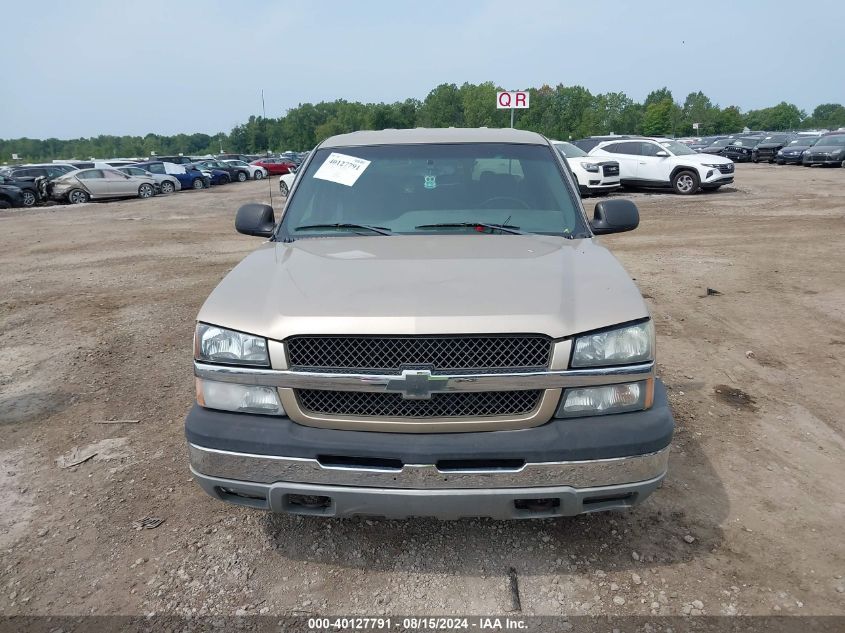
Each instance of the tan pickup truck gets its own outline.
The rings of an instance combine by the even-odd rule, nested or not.
[[[319,145],[299,170],[278,221],[271,206],[248,203],[237,212],[236,230],[268,239],[225,277],[199,312],[195,338],[196,404],[187,416],[186,429],[192,475],[209,494],[224,501],[281,512],[329,516],[349,515],[524,518],[559,516],[634,506],[654,491],[665,476],[674,423],[662,384],[655,377],[655,333],[647,308],[634,282],[595,235],[633,230],[640,220],[635,204],[621,198],[599,201],[590,219],[583,208],[574,176],[548,139],[533,132],[504,129],[418,129],[358,132],[332,137]]]

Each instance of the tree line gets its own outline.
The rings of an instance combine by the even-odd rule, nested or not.
[[[124,157],[175,154],[192,155],[221,152],[262,153],[267,151],[308,150],[331,135],[365,129],[428,127],[508,127],[511,112],[495,108],[497,87],[492,81],[479,84],[442,84],[433,89],[424,100],[412,99],[391,103],[359,103],[339,99],[331,102],[303,103],[277,118],[253,116],[227,133],[130,136],[101,136],[68,140],[23,138],[0,141],[0,162],[9,162],[13,153],[25,161],[43,161],[57,158]],[[756,130],[834,129],[845,126],[845,106],[831,103],[818,105],[810,115],[793,104],[785,102],[770,107],[743,112],[735,105],[720,107],[701,92],[690,93],[680,104],[666,87],[651,92],[641,104],[621,92],[593,94],[584,87],[558,85],[530,89],[530,109],[517,111],[515,127],[539,132],[551,138],[565,140],[600,134],[630,134],[686,136],[694,134],[693,123],[699,123],[698,136],[739,132],[745,127]]]

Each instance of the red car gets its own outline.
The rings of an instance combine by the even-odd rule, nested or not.
[[[290,173],[296,167],[295,163],[283,158],[263,158],[251,162],[252,165],[260,166],[266,168],[270,175],[282,175]]]

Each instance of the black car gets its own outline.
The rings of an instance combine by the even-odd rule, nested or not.
[[[0,209],[14,208],[23,207],[23,194],[20,188],[10,185],[0,185]]]
[[[700,149],[696,150],[701,153],[721,155],[723,150],[734,139],[726,138],[721,138],[714,141],[709,145]]]
[[[741,137],[730,140],[722,149],[719,154],[728,158],[736,162],[748,162],[752,160],[754,150],[763,139],[759,137]]]
[[[807,149],[815,145],[819,141],[819,136],[800,136],[791,141],[776,153],[776,161],[778,165],[789,164],[794,164],[798,165],[802,164],[803,155]]]
[[[803,165],[808,166],[820,165],[821,166],[838,166],[845,167],[845,133],[831,133],[823,135],[819,138],[815,145],[805,151],[802,158]]]
[[[224,171],[229,174],[230,181],[235,181],[244,182],[250,178],[250,174],[248,169],[227,163],[214,159],[197,159],[193,163],[201,169],[215,169]]]
[[[17,187],[21,190],[23,207],[33,207],[41,198],[35,178],[30,177],[22,178],[16,178],[6,175],[0,174],[0,185]]]
[[[763,161],[774,162],[778,152],[787,144],[796,138],[796,134],[775,134],[764,137],[752,151],[752,161],[756,163]]]
[[[688,145],[689,148],[694,150],[700,152],[706,148],[711,146],[713,143],[727,137],[717,135],[713,136],[701,137],[699,141],[693,142]]]

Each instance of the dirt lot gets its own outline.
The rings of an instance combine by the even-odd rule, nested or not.
[[[233,213],[241,202],[267,199],[266,180],[156,198],[0,213],[0,593],[0,614],[296,613],[478,614],[510,611],[509,567],[517,571],[523,614],[845,614],[843,383],[845,343],[845,170],[741,165],[735,188],[688,197],[634,193],[643,218],[638,231],[606,239],[647,296],[659,333],[659,365],[678,423],[667,483],[646,504],[628,513],[529,522],[328,520],[275,516],[210,500],[189,478],[182,423],[192,402],[191,345],[194,318],[203,300],[230,268],[260,242],[233,232]],[[97,450],[96,457],[62,470],[56,460],[75,448]],[[147,515],[165,519],[156,529],[134,530],[131,524]]]

